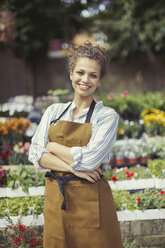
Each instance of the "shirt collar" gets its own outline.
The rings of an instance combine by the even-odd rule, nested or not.
[[[99,107],[103,106],[103,102],[101,101],[97,101],[99,102],[96,102],[95,108],[99,108]],[[70,109],[70,111],[74,111],[73,110],[76,106],[74,101],[73,99]],[[83,114],[81,115],[83,115],[87,113],[89,109],[89,107],[84,109],[83,110]]]

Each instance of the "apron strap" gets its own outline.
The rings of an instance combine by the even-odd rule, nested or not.
[[[88,111],[86,118],[85,123],[90,123],[90,120],[93,113],[94,107],[95,109],[96,102],[93,100]],[[60,119],[66,112],[69,108],[72,103],[72,101],[61,114],[58,118],[50,122],[52,123],[49,124],[56,123],[58,119],[59,121]]]
[[[82,181],[86,180],[75,176],[71,177],[61,176],[57,176],[52,172],[46,172],[45,177],[50,177],[56,180],[58,184],[60,191],[62,194],[64,198],[63,203],[62,201],[61,209],[66,210],[66,199],[64,189],[63,184],[67,183],[71,181]]]
[[[64,109],[64,110],[58,118],[50,122],[52,123],[49,124],[56,123],[58,119],[59,121],[60,119],[66,112],[69,108],[71,106],[72,102]]]
[[[86,118],[85,123],[90,123],[90,120],[93,113],[94,107],[95,109],[96,102],[93,100],[91,104],[88,112]]]

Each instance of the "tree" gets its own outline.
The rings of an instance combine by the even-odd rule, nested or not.
[[[114,59],[119,58],[126,58],[132,55],[143,52],[150,53],[157,53],[165,51],[165,9],[164,0],[140,0],[112,0],[105,2],[106,6],[106,10],[104,12],[100,13],[92,18],[95,22],[97,28],[94,29],[98,30],[102,30],[107,36],[110,47],[109,51],[110,53],[110,57]]]
[[[20,0],[10,0],[6,1],[3,1],[0,6],[4,8],[8,9],[15,14],[15,31],[14,40],[19,48],[23,51],[23,55],[27,61],[34,60],[46,56],[47,47],[49,40],[53,38],[59,38],[65,41],[69,41],[76,32],[84,28],[86,25],[85,19],[81,17],[81,12],[88,4],[88,0],[86,4],[82,4],[80,1],[58,0],[38,0],[32,1]]]

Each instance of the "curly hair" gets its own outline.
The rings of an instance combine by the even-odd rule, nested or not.
[[[86,57],[90,59],[97,60],[101,67],[100,78],[101,78],[105,75],[107,66],[108,60],[105,54],[105,49],[101,46],[97,45],[93,45],[91,42],[87,41],[83,45],[71,47],[69,50],[68,58],[69,70],[71,73],[74,70],[77,60],[82,57]]]

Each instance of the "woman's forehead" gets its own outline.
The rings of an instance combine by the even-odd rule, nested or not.
[[[78,58],[76,62],[74,70],[75,69],[80,69],[86,71],[93,72],[91,73],[96,73],[100,72],[101,67],[98,61],[94,59],[92,59],[85,57],[82,57]]]

